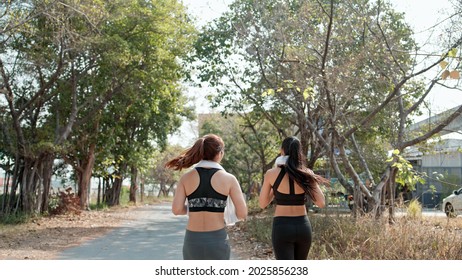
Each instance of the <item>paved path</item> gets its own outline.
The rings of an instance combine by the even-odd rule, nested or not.
[[[68,249],[62,252],[57,259],[72,260],[182,260],[182,249],[186,223],[187,223],[187,216],[174,216],[171,212],[171,204],[159,204],[161,205],[148,206],[136,209],[141,213],[136,215],[138,219],[126,222],[120,227],[110,232],[106,235],[82,244],[80,246]]]

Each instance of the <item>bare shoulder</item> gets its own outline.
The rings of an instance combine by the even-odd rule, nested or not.
[[[194,169],[192,169],[188,171],[181,176],[180,180],[184,180],[187,181],[193,179],[191,178],[196,178],[198,176],[198,172]]]
[[[270,178],[277,177],[281,170],[281,168],[277,167],[273,167],[275,168],[272,168],[268,170],[267,171],[265,175],[265,177]]]
[[[268,169],[265,174],[265,180],[270,181],[270,182],[275,180],[278,176],[280,171],[281,171],[281,168],[277,167],[273,167],[275,168]]]
[[[225,180],[230,181],[237,181],[237,179],[234,175],[223,170],[222,170],[217,173],[217,174]]]

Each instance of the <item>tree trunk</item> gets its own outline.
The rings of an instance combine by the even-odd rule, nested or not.
[[[144,201],[145,184],[145,182],[144,177],[143,179],[142,177],[140,184],[140,202],[143,203]]]
[[[14,214],[14,205],[20,200],[20,196],[17,195],[17,191],[19,188],[20,182],[19,184],[19,179],[22,173],[22,167],[21,169],[22,162],[23,162],[21,158],[17,157],[16,158],[15,163],[13,168],[13,172],[12,181],[10,192],[10,196],[7,201],[7,205],[5,206],[5,210],[3,213],[7,216],[13,211]]]
[[[122,189],[123,179],[124,181],[123,175],[126,172],[127,166],[126,164],[122,164],[119,168],[113,175],[110,186],[107,186],[106,195],[107,202],[108,206],[113,206],[120,205],[120,197]]]
[[[7,169],[7,171],[5,171],[4,180],[3,182],[4,186],[3,194],[1,211],[0,213],[5,213],[5,210],[7,206],[7,200],[9,196],[10,175],[10,174]]]
[[[129,201],[135,203],[136,205],[136,194],[138,187],[138,169],[134,166],[132,166],[131,169],[131,181],[130,188]]]
[[[97,199],[97,206],[99,207],[101,204],[101,194],[102,184],[102,180],[100,176],[98,179],[98,184]]]
[[[40,213],[44,213],[44,212],[48,211],[49,198],[50,194],[51,184],[51,180],[53,172],[53,163],[55,158],[53,154],[46,154],[42,162],[42,184],[43,189],[41,203]]]
[[[123,179],[119,177],[116,177],[112,185],[107,191],[107,202],[109,206],[115,206],[120,204],[120,195],[122,187],[122,183]]]
[[[95,160],[95,150],[96,144],[92,143],[90,146],[87,154],[85,159],[81,163],[79,170],[75,170],[78,174],[78,195],[80,199],[80,206],[82,210],[89,210],[89,194],[92,172]]]
[[[13,175],[10,182],[10,176],[8,176],[7,187],[7,191],[4,198],[2,208],[2,213],[6,215],[14,214],[20,211],[25,214],[42,213],[48,210],[49,193],[51,185],[52,168],[54,158],[53,154],[47,153],[35,158],[16,157],[16,161],[13,168]],[[16,193],[19,188],[19,197]]]
[[[397,169],[395,168],[393,168],[390,175],[388,192],[389,194],[388,200],[389,214],[389,223],[392,224],[394,223],[394,208],[395,184],[395,177],[397,173]]]
[[[159,194],[158,192],[158,197],[165,196],[167,196],[167,191],[166,184],[164,180],[161,180],[159,186],[160,184]]]

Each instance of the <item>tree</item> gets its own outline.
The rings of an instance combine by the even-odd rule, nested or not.
[[[92,64],[80,65],[79,60],[94,37],[98,35],[92,23],[104,17],[104,13],[94,12],[99,10],[98,4],[81,5],[82,10],[61,1],[29,1],[12,5],[6,2],[1,4],[8,14],[7,19],[14,23],[21,22],[21,24],[12,24],[2,35],[2,52],[0,56],[0,72],[2,79],[4,99],[6,106],[4,117],[9,119],[9,125],[5,125],[3,131],[11,141],[8,145],[8,155],[14,162],[11,191],[9,200],[4,210],[6,214],[20,210],[27,213],[47,211],[53,162],[59,145],[62,145],[69,135],[76,120],[76,114],[78,109],[76,79],[83,72],[92,68]],[[71,115],[54,117],[55,122],[49,122],[53,112],[49,108],[71,103],[67,100],[72,100]],[[30,11],[30,16],[23,17],[23,10]],[[64,122],[57,121],[63,117]],[[17,189],[21,195],[16,196]]]
[[[358,197],[365,195],[378,214],[382,191],[385,185],[393,186],[396,170],[392,164],[382,162],[382,179],[377,181],[377,170],[370,170],[370,164],[365,157],[370,143],[386,143],[387,147],[401,149],[425,140],[435,134],[461,112],[456,112],[429,133],[412,138],[404,134],[412,116],[419,113],[419,109],[428,93],[439,79],[430,82],[427,87],[420,77],[450,56],[452,50],[460,46],[460,39],[456,38],[449,44],[438,58],[429,57],[427,66],[417,67],[415,52],[417,47],[412,38],[412,31],[404,21],[403,15],[395,12],[387,2],[361,0],[339,1],[251,1],[242,0],[233,2],[230,11],[204,29],[196,46],[196,57],[201,80],[217,88],[217,102],[227,102],[237,104],[233,109],[242,111],[249,110],[263,111],[276,130],[293,122],[301,139],[304,152],[308,155],[310,168],[321,157],[327,157],[335,175],[347,190]],[[278,111],[289,116],[284,122],[275,122],[273,113]],[[365,186],[360,173],[372,182],[372,189]],[[348,155],[347,151],[354,151],[354,158]]]
[[[175,1],[161,1],[150,3],[145,6],[135,1],[130,5],[130,16],[123,14],[118,23],[111,26],[112,33],[125,40],[126,49],[122,52],[129,55],[125,60],[132,59],[133,66],[140,65],[139,69],[130,72],[133,79],[124,88],[125,94],[116,99],[107,107],[104,129],[110,134],[106,134],[110,139],[104,139],[113,144],[111,150],[113,158],[121,157],[125,159],[120,166],[114,166],[118,175],[114,188],[110,189],[112,200],[108,201],[110,205],[118,204],[121,183],[124,177],[131,176],[131,190],[130,201],[136,202],[135,194],[137,187],[139,169],[147,169],[147,160],[155,149],[163,149],[166,145],[167,135],[175,131],[180,125],[181,117],[191,118],[191,109],[185,106],[186,100],[182,94],[180,82],[184,74],[179,60],[189,52],[192,40],[195,32],[185,13],[184,7]]]
[[[114,159],[127,159],[119,166],[131,166],[134,171],[142,165],[142,155],[151,151],[156,142],[160,147],[165,143],[166,135],[179,126],[179,115],[188,115],[188,109],[184,107],[179,81],[183,76],[181,57],[187,53],[194,31],[182,4],[172,0],[152,1],[64,1],[31,1],[27,4],[8,6],[9,19],[22,14],[22,8],[26,7],[33,11],[46,11],[33,16],[1,34],[3,47],[0,56],[0,70],[6,107],[2,105],[2,125],[4,136],[10,140],[4,152],[14,162],[11,196],[5,208],[7,215],[17,204],[26,213],[46,211],[53,165],[55,158],[62,158],[74,168],[78,182],[81,207],[87,210],[89,185],[93,168],[102,147],[115,150],[114,145],[124,145],[119,153],[115,154]],[[117,169],[121,176],[114,177],[119,184],[125,174]],[[112,196],[117,205],[119,192],[115,191]],[[114,134],[101,137],[101,132]],[[20,197],[14,196],[19,188]],[[110,119],[115,114],[121,118]]]

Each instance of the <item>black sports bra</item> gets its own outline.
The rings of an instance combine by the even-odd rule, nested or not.
[[[211,179],[214,174],[221,169],[214,168],[210,168],[195,167],[200,177],[199,185],[194,192],[187,196],[188,200],[188,208],[190,212],[198,212],[202,211],[213,212],[224,212],[225,206],[226,208],[227,196],[222,194],[221,194],[214,190],[211,184]]]
[[[280,166],[281,170],[275,182],[272,187],[273,189],[274,197],[277,205],[304,205],[306,202],[306,197],[305,193],[297,194],[295,194],[294,180],[293,179],[289,177],[289,181],[290,193],[288,194],[282,193],[277,190],[282,180],[286,173],[286,170],[284,166]]]

